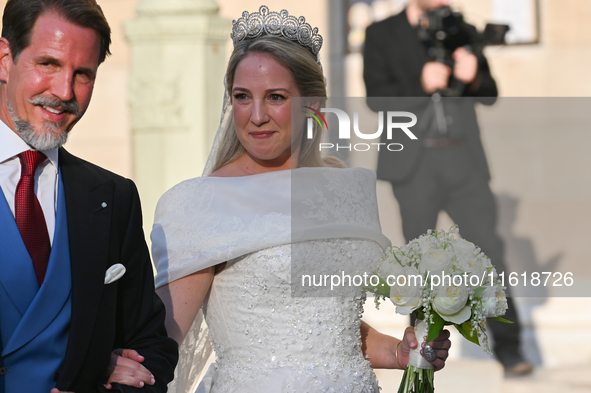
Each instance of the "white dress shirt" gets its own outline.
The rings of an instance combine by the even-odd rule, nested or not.
[[[0,186],[11,210],[14,217],[15,211],[14,201],[16,189],[21,175],[21,166],[18,154],[28,150],[33,150],[21,138],[4,123],[0,120]],[[35,173],[35,192],[42,208],[46,223],[51,244],[53,244],[57,204],[58,178],[58,150],[55,149],[47,151],[41,151],[49,158],[40,164]]]

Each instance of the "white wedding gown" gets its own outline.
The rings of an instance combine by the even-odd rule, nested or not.
[[[283,245],[255,252],[236,260],[216,277],[204,310],[206,321],[212,337],[217,359],[204,383],[211,385],[210,393],[257,392],[306,393],[311,392],[378,392],[377,381],[368,361],[364,359],[361,349],[360,322],[365,296],[361,288],[355,297],[292,297],[290,281],[291,269],[291,245]],[[337,255],[347,255],[351,262],[363,257],[373,257],[376,261],[380,256],[373,241],[338,239],[310,241],[305,244],[328,260]]]
[[[315,392],[362,393],[378,392],[379,388],[373,371],[361,350],[360,324],[365,295],[361,287],[353,286],[330,298],[330,278],[324,287],[317,287],[319,273],[351,276],[374,271],[389,242],[380,233],[375,192],[375,173],[358,169],[307,168],[238,178],[202,178],[183,183],[164,196],[157,209],[155,229],[152,235],[155,259],[158,269],[157,286],[227,260],[225,268],[216,276],[202,308],[217,356],[196,391],[200,393],[311,393]],[[194,344],[201,336],[197,327],[185,340],[181,349],[180,369],[190,366]],[[297,285],[303,274],[317,274],[311,285],[303,286],[294,297],[292,277]],[[193,393],[189,388],[175,388],[178,393]]]

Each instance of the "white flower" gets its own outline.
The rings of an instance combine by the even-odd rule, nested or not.
[[[506,296],[505,292],[502,287],[496,285],[494,286],[489,286],[483,291],[481,295],[483,308],[483,313],[485,317],[497,317],[505,314],[508,307],[507,302]]]
[[[469,283],[474,283],[482,281],[485,283],[488,277],[487,276],[486,268],[484,266],[479,260],[475,258],[465,259],[464,258],[460,259],[458,258],[456,265],[456,269],[457,268],[464,272],[468,273],[468,277],[466,281]],[[476,276],[479,280],[474,279],[470,280],[470,276]]]
[[[490,259],[487,257],[481,257],[480,260],[485,269],[492,268],[493,268],[493,264],[492,264]]]
[[[490,277],[492,272],[492,278],[496,280],[498,277],[498,275],[496,269],[497,268],[491,267],[491,269],[488,273],[488,274]]]
[[[451,268],[453,264],[453,259],[452,261],[453,254],[448,251],[441,249],[431,249],[425,253],[421,256],[421,260],[419,264],[419,270],[422,274],[428,271],[434,274],[440,274],[448,272]]]
[[[428,235],[423,235],[418,238],[410,242],[411,243],[417,243],[420,249],[421,254],[423,254],[427,252],[436,248],[437,240],[434,236]]]
[[[398,314],[407,315],[422,305],[422,289],[420,285],[422,277],[418,271],[411,267],[404,267],[400,273],[400,274],[393,278],[396,281],[390,281],[391,286],[390,293],[390,299],[393,304],[397,306],[396,311]]]
[[[397,250],[392,249],[388,249],[388,250],[386,253],[386,257],[384,261],[390,263],[398,263],[398,262],[395,257]]]
[[[451,322],[457,324],[461,324],[470,318],[471,314],[471,306],[466,304],[469,296],[469,291],[467,287],[463,286],[457,286],[453,285],[449,285],[439,286],[435,291],[435,295],[432,302],[433,308],[445,321]]]
[[[486,268],[493,267],[489,259],[481,255],[474,244],[463,239],[454,239],[452,242],[453,247],[456,258],[456,268],[468,274],[467,282],[473,284],[477,282],[481,285],[487,285],[490,281],[490,275]],[[471,276],[476,276],[478,280],[474,279],[470,280]]]
[[[396,276],[402,273],[403,266],[400,264],[392,254],[392,253],[388,252],[386,258],[380,266],[378,270],[378,275],[385,279],[390,275]]]
[[[452,245],[456,255],[457,255],[458,259],[462,259],[467,258],[476,257],[477,253],[475,253],[477,247],[472,243],[464,239],[452,239]]]

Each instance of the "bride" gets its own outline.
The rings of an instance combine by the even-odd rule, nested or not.
[[[411,328],[407,329],[402,340],[379,333],[360,319],[365,298],[364,289],[351,285],[335,297],[302,284],[300,278],[311,272],[359,274],[374,271],[389,241],[380,232],[375,191],[375,173],[364,169],[348,169],[337,159],[320,157],[317,146],[321,130],[316,127],[313,140],[303,137],[304,114],[292,112],[292,104],[300,97],[321,97],[310,104],[318,109],[327,93],[318,54],[323,39],[301,17],[297,19],[284,11],[271,13],[265,5],[257,13],[245,13],[233,26],[232,36],[234,44],[225,79],[227,97],[220,127],[203,177],[182,182],[164,194],[158,204],[152,236],[157,291],[167,308],[167,327],[169,335],[181,345],[177,376],[170,391],[195,392],[196,378],[208,354],[209,333],[217,357],[197,388],[197,392],[221,393],[240,392],[378,392],[379,388],[372,368],[405,368],[410,350],[419,345]],[[450,344],[446,331],[431,344],[438,352],[433,363],[436,369],[443,368]],[[200,327],[202,314],[208,328]]]

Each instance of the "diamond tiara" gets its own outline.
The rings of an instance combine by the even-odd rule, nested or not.
[[[279,12],[271,12],[267,6],[261,5],[258,12],[251,13],[244,11],[241,18],[232,22],[233,26],[231,36],[234,46],[241,41],[256,38],[266,34],[269,35],[281,36],[296,42],[305,47],[309,48],[316,57],[319,64],[319,52],[323,42],[322,36],[318,34],[318,28],[312,28],[310,24],[306,22],[304,16],[296,17],[289,15],[288,11],[284,9]]]

